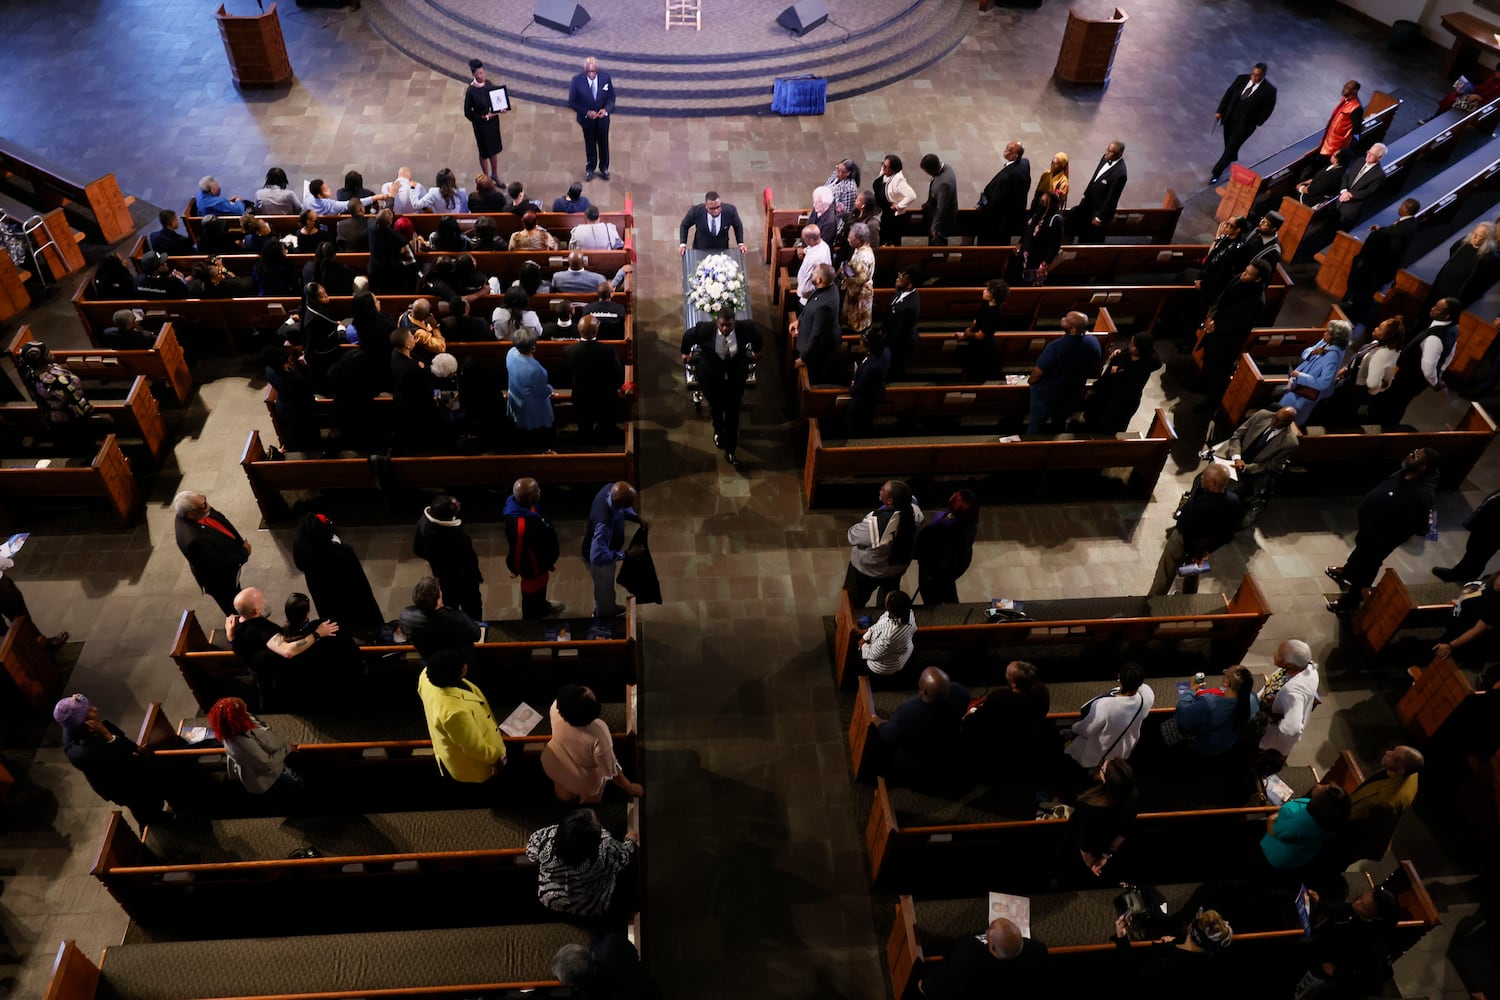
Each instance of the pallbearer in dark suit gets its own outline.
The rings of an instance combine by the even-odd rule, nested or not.
[[[1237,159],[1241,146],[1248,140],[1255,130],[1267,121],[1275,108],[1277,92],[1275,87],[1265,79],[1267,68],[1265,63],[1257,63],[1249,74],[1242,74],[1226,89],[1214,117],[1223,129],[1224,151],[1212,169],[1209,183],[1216,183],[1223,172]]]
[[[603,180],[609,180],[609,167],[610,163],[609,138],[610,117],[615,105],[615,93],[610,75],[598,71],[596,58],[586,58],[585,71],[572,77],[568,104],[575,112],[577,121],[583,132],[586,160],[585,180],[592,180],[596,169]]]
[[[1006,245],[1024,226],[1027,214],[1027,203],[1031,185],[1030,166],[1021,144],[1013,140],[1006,144],[1003,155],[1005,164],[984,188],[979,204],[981,222],[980,243],[986,245]]]
[[[705,194],[704,204],[691,207],[680,224],[679,252],[682,256],[690,244],[693,249],[703,250],[726,249],[732,245],[737,245],[742,254],[746,251],[743,225],[734,205],[721,202],[718,192],[710,191]],[[689,228],[695,230],[691,245],[688,240]],[[734,230],[735,242],[731,244],[729,237],[730,230]]]
[[[1109,143],[1104,155],[1091,173],[1081,198],[1071,211],[1068,219],[1070,234],[1077,240],[1088,244],[1103,243],[1127,180],[1126,164],[1123,160],[1124,144],[1117,140]]]
[[[749,368],[761,347],[761,340],[752,322],[736,322],[733,308],[723,307],[714,321],[702,321],[685,333],[681,347],[682,360],[686,363],[694,347],[699,348],[698,373],[699,382],[709,403],[715,435],[715,446],[723,449],[727,461],[732,465],[738,465],[736,453],[739,432],[740,410]]]

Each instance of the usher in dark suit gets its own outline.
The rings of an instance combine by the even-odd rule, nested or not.
[[[1125,162],[1122,155],[1101,177],[1099,171],[1107,161],[1103,156],[1092,172],[1079,203],[1071,210],[1070,219],[1074,235],[1078,236],[1086,243],[1102,243],[1118,205],[1119,200],[1128,178]],[[1096,218],[1100,220],[1100,225],[1096,227],[1091,222]]]
[[[1244,94],[1250,83],[1250,74],[1240,74],[1226,90],[1217,109],[1223,131],[1224,151],[1210,174],[1215,180],[1237,159],[1241,146],[1248,140],[1255,130],[1267,121],[1275,108],[1278,90],[1264,77],[1247,98]]]
[[[985,187],[980,202],[981,229],[979,243],[986,245],[1004,245],[1024,227],[1031,190],[1030,162],[1023,156],[1001,168]]]
[[[575,114],[583,134],[586,157],[586,173],[592,174],[596,167],[607,175],[610,164],[609,139],[610,117],[588,118],[586,112],[603,110],[613,115],[615,100],[615,93],[610,75],[602,71],[596,71],[595,81],[598,87],[592,87],[586,72],[576,74],[571,81],[568,104]]]
[[[186,558],[194,576],[204,593],[210,594],[226,615],[234,613],[233,601],[240,589],[239,580],[240,568],[248,558],[243,538],[227,517],[211,507],[203,521],[195,521],[179,516],[175,520],[175,534],[177,545]],[[213,526],[210,521],[215,522],[225,530]]]
[[[725,249],[745,242],[743,225],[735,207],[724,201],[718,220],[718,235],[711,233],[711,217],[702,203],[697,204],[686,213],[680,226],[679,243],[700,250]],[[692,242],[688,242],[688,230],[696,227]],[[732,228],[737,236],[732,243],[729,239],[729,232]]]
[[[721,357],[717,350],[717,320],[709,320],[698,323],[683,336],[680,353],[687,356],[695,346],[699,348],[698,375],[700,384],[709,403],[714,430],[725,453],[733,454],[737,448],[740,419],[740,410],[750,363],[761,348],[761,340],[752,322],[735,323],[736,353],[728,358]]]

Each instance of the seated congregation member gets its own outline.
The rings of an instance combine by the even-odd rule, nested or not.
[[[392,393],[397,404],[393,427],[395,441],[402,451],[409,454],[432,450],[438,443],[441,430],[441,415],[434,393],[437,387],[429,366],[413,356],[416,340],[411,329],[398,329],[389,336],[392,349],[389,362],[391,375]]]
[[[1261,731],[1259,744],[1264,762],[1262,770],[1268,773],[1280,769],[1304,733],[1307,721],[1318,700],[1319,673],[1307,643],[1294,639],[1281,642],[1272,658],[1275,670],[1263,677],[1263,686],[1256,696],[1261,704],[1255,718],[1255,728]]]
[[[314,253],[325,241],[333,245],[334,237],[325,226],[320,223],[318,213],[312,209],[306,209],[300,215],[298,228],[296,234],[296,253]]]
[[[1245,419],[1228,440],[1201,453],[1200,458],[1216,457],[1230,461],[1238,478],[1230,489],[1244,500],[1255,497],[1269,485],[1271,479],[1281,470],[1300,444],[1301,433],[1296,425],[1296,412],[1293,407],[1284,406],[1274,410],[1256,410]]]
[[[583,193],[583,185],[575,180],[569,187],[565,195],[555,198],[552,203],[551,211],[559,213],[577,213],[586,212],[591,206],[591,202]]]
[[[1440,455],[1434,448],[1416,448],[1403,459],[1400,468],[1376,485],[1360,502],[1357,512],[1358,529],[1354,547],[1343,565],[1325,567],[1325,574],[1347,590],[1340,598],[1328,602],[1327,609],[1334,614],[1349,614],[1358,609],[1364,598],[1364,589],[1373,585],[1383,560],[1411,537],[1425,535],[1430,523],[1440,472]]]
[[[601,281],[592,290],[596,292],[596,299],[583,305],[582,310],[584,315],[594,317],[600,325],[599,336],[607,340],[618,340],[624,337],[626,310],[625,306],[614,299],[614,285],[608,281]]]
[[[558,243],[555,237],[546,229],[539,225],[536,212],[528,209],[522,216],[522,227],[509,236],[508,250],[553,251],[558,250]]]
[[[1088,380],[1099,369],[1101,352],[1098,340],[1089,333],[1089,319],[1083,312],[1072,311],[1062,318],[1063,335],[1051,341],[1038,357],[1028,378],[1030,395],[1027,434],[1051,433],[1061,429],[1069,416],[1077,410],[1083,398]]]
[[[918,684],[919,692],[900,705],[877,729],[882,744],[890,754],[892,783],[898,786],[937,791],[952,791],[962,783],[959,750],[960,723],[968,705],[969,691],[965,685],[952,682],[944,670],[929,666],[922,671]]]
[[[432,305],[426,298],[417,298],[397,321],[398,328],[410,330],[416,343],[415,354],[424,361],[430,361],[433,356],[446,352],[447,346],[437,323],[432,314]]]
[[[130,267],[119,253],[109,253],[101,259],[89,287],[88,298],[95,300],[126,300],[135,298],[136,283]]]
[[[1102,370],[1085,392],[1083,400],[1084,426],[1090,434],[1117,434],[1126,430],[1138,408],[1146,385],[1153,373],[1163,366],[1155,351],[1153,338],[1147,333],[1134,334],[1125,348],[1118,348],[1105,359]]]
[[[1115,758],[1127,759],[1139,740],[1142,726],[1154,703],[1154,692],[1145,682],[1145,672],[1139,663],[1127,662],[1121,667],[1118,685],[1106,694],[1094,698],[1085,706],[1080,719],[1071,726],[1072,739],[1065,747],[1066,754],[1086,772],[1093,772],[1105,761]]]
[[[523,216],[528,212],[540,212],[544,210],[541,203],[531,198],[524,188],[523,182],[515,179],[507,185],[506,192],[510,205],[508,211],[517,216]]]
[[[1322,426],[1338,426],[1357,422],[1360,413],[1391,385],[1400,353],[1405,343],[1405,321],[1396,315],[1383,321],[1370,332],[1370,338],[1355,352],[1346,354],[1335,376],[1332,395],[1320,402],[1308,419],[1311,424]]]
[[[635,869],[631,866],[639,846],[634,833],[628,833],[623,840],[616,840],[599,822],[593,809],[580,809],[571,813],[559,824],[537,830],[528,839],[527,858],[538,866],[538,897],[543,906],[555,912],[578,917],[598,918],[601,925],[608,927],[622,926],[634,912],[636,894],[632,881]]]
[[[104,329],[100,334],[101,347],[113,350],[141,350],[153,348],[157,338],[157,334],[143,326],[141,318],[133,309],[122,309],[115,312],[112,318],[112,325]]]
[[[494,339],[491,327],[481,317],[470,314],[468,301],[461,296],[456,296],[449,300],[449,313],[439,324],[440,333],[445,343],[475,343]]]
[[[884,401],[891,363],[890,354],[880,333],[867,330],[861,336],[863,351],[856,362],[850,388],[849,400],[845,413],[845,432],[847,437],[854,438],[872,434],[876,408]]]
[[[1316,891],[1308,890],[1306,896],[1313,927],[1305,949],[1307,970],[1298,986],[1297,996],[1306,998],[1323,997],[1332,998],[1378,996],[1382,994],[1391,975],[1389,957],[1393,951],[1393,938],[1401,916],[1401,905],[1395,894],[1385,888],[1371,888],[1346,902],[1322,899]]]
[[[513,342],[522,331],[529,331],[540,340],[542,329],[540,321],[536,314],[530,307],[528,294],[522,288],[513,285],[505,291],[501,305],[495,309],[492,315],[492,322],[495,339]]]
[[[289,182],[285,171],[279,167],[271,167],[266,174],[263,186],[257,193],[254,202],[256,212],[260,215],[293,216],[300,214],[301,205],[295,192],[288,189]],[[200,204],[200,214],[204,214]]]
[[[1009,286],[1004,280],[994,279],[986,282],[982,294],[982,303],[973,319],[966,328],[955,335],[958,345],[958,362],[963,371],[964,382],[972,384],[982,383],[988,379],[994,356],[994,336],[1002,324],[1002,307],[1011,292]]]
[[[455,496],[438,495],[418,520],[413,538],[413,554],[427,561],[433,576],[443,583],[449,604],[461,609],[476,621],[483,622],[480,585],[484,582],[477,554],[460,517],[463,505]]]
[[[585,216],[587,221],[576,226],[570,232],[569,244],[572,249],[587,250],[611,250],[623,248],[624,243],[615,225],[611,223],[600,222],[600,212],[597,206],[589,205],[585,210]]]
[[[1370,416],[1387,428],[1401,424],[1411,403],[1429,387],[1440,391],[1446,388],[1444,375],[1453,358],[1458,329],[1456,325],[1462,311],[1462,304],[1457,298],[1448,297],[1437,300],[1428,312],[1430,322],[1425,328],[1410,336],[1397,358],[1389,386],[1369,407]]]
[[[873,674],[892,675],[899,673],[909,660],[914,648],[914,639],[917,627],[910,597],[900,590],[894,590],[888,594],[884,602],[884,611],[860,638],[858,647],[862,659]]]
[[[1176,523],[1169,531],[1149,594],[1169,594],[1179,575],[1179,569],[1188,563],[1201,564],[1213,551],[1232,540],[1243,519],[1243,506],[1240,496],[1228,490],[1230,479],[1229,469],[1215,463],[1203,471],[1197,486],[1176,513]],[[1182,592],[1190,594],[1198,591],[1199,574],[1182,575]]]
[[[197,212],[199,216],[242,216],[247,208],[246,204],[239,196],[223,197],[220,185],[211,174],[200,179],[196,201]]]
[[[1253,676],[1244,666],[1233,666],[1224,671],[1222,683],[1216,688],[1194,680],[1189,681],[1189,690],[1180,694],[1173,717],[1162,725],[1163,742],[1169,745],[1185,743],[1200,755],[1217,756],[1233,751],[1243,742],[1261,705],[1254,695]]]
[[[881,600],[897,589],[913,557],[917,528],[923,519],[923,514],[906,483],[890,479],[882,485],[879,492],[880,505],[847,530],[847,540],[851,547],[850,561],[843,586],[854,608],[864,608],[878,589]]]
[[[567,340],[576,339],[576,328],[574,322],[575,311],[581,312],[581,308],[568,301],[559,300],[552,303],[553,309],[552,318],[543,327],[542,340]]]
[[[223,217],[209,215],[202,220],[198,251],[204,254],[231,254],[239,252],[240,245],[238,241],[242,231],[240,226]]]
[[[970,706],[964,718],[961,732],[966,758],[982,761],[981,780],[1000,781],[1029,777],[1035,766],[1056,743],[1055,729],[1046,721],[1051,705],[1049,688],[1038,679],[1038,669],[1033,663],[1017,660],[1007,664],[1004,684],[993,689],[983,698]]]
[[[443,649],[433,654],[419,676],[418,689],[439,772],[463,783],[482,783],[501,770],[506,762],[506,750],[497,720],[485,696],[473,683],[466,680],[468,661],[464,652],[454,649]]]
[[[1346,148],[1332,152],[1325,167],[1315,168],[1311,175],[1304,175],[1304,179],[1298,182],[1295,188],[1300,203],[1304,205],[1317,206],[1337,196],[1343,188],[1349,153]],[[1265,212],[1258,201],[1256,209]],[[1279,202],[1269,205],[1273,209]]]
[[[265,723],[251,714],[245,702],[241,698],[227,697],[217,701],[208,711],[208,720],[216,738],[223,744],[226,768],[230,779],[238,782],[251,794],[269,793],[282,797],[296,796],[303,790],[303,779],[286,764],[286,756],[296,746],[291,746]]]
[[[1097,782],[1078,795],[1074,810],[1068,820],[1072,837],[1072,844],[1084,867],[1096,877],[1103,876],[1106,866],[1123,845],[1136,824],[1138,793],[1134,771],[1127,762],[1119,758],[1110,758],[1097,771]]]
[[[339,537],[333,522],[327,515],[309,512],[299,522],[292,549],[292,563],[304,575],[309,592],[320,616],[339,622],[344,633],[355,633],[363,638],[375,638],[385,619],[358,556],[350,545]]]
[[[401,166],[398,170],[395,179],[383,186],[382,192],[390,203],[389,207],[398,215],[413,214],[418,211],[416,204],[426,193],[426,188],[414,179],[410,166]]]
[[[331,296],[350,296],[354,294],[354,273],[347,265],[336,259],[337,247],[331,240],[321,240],[314,251],[314,260],[304,265],[302,272],[302,287],[314,282],[324,287]]]
[[[126,298],[140,297],[170,299],[184,299],[192,296],[184,277],[173,269],[167,255],[149,251],[140,260],[140,275],[135,281],[135,292],[140,295],[127,295]]]
[[[1144,1000],[1149,997],[1198,995],[1207,996],[1218,995],[1217,990],[1228,983],[1220,955],[1231,946],[1234,931],[1228,921],[1214,909],[1200,909],[1190,920],[1184,933],[1155,942],[1145,949],[1131,946],[1129,914],[1121,914],[1115,921],[1114,941],[1122,966],[1123,995]]]
[[[98,708],[84,694],[76,693],[60,699],[53,708],[53,718],[62,727],[62,747],[69,763],[83,775],[94,792],[104,799],[126,808],[143,834],[147,824],[172,818],[166,811],[165,787],[155,758],[139,753],[140,748],[114,723],[101,718]]]
[[[375,192],[365,186],[362,173],[356,170],[348,170],[344,178],[343,185],[335,194],[336,199],[350,202],[374,196]]]
[[[573,250],[569,253],[567,269],[554,274],[551,284],[553,291],[558,293],[573,292],[595,292],[601,284],[607,282],[604,276],[585,269],[585,255],[580,250]]]
[[[598,342],[599,321],[595,317],[586,315],[579,321],[577,342],[564,348],[563,357],[572,394],[572,407],[580,439],[587,442],[613,440],[618,434],[615,417],[624,380],[624,370],[614,349]]]
[[[1246,265],[1256,261],[1264,264],[1267,280],[1274,274],[1277,266],[1281,261],[1281,246],[1279,240],[1279,230],[1284,224],[1284,217],[1278,211],[1270,211],[1261,216],[1254,231],[1246,236],[1240,260]]]
[[[1500,640],[1500,575],[1500,572],[1480,581],[1482,585],[1476,595],[1467,591],[1456,607],[1452,620],[1447,626],[1441,639],[1433,648],[1434,659],[1441,660],[1452,658],[1467,670],[1480,671],[1487,664],[1499,659]]]
[[[1412,746],[1399,745],[1381,754],[1380,769],[1367,777],[1350,795],[1350,818],[1323,852],[1331,867],[1344,868],[1358,860],[1381,860],[1391,848],[1394,834],[1402,818],[1412,805],[1418,793],[1420,773],[1425,765],[1424,755]]]
[[[508,206],[508,200],[503,190],[499,189],[491,178],[485,174],[476,174],[474,178],[474,186],[469,195],[469,211],[476,213],[497,213],[505,211]]]
[[[435,186],[415,203],[414,208],[421,212],[452,213],[464,214],[470,211],[467,191],[459,185],[455,174],[451,169],[446,167],[437,172]]]
[[[919,991],[924,1000],[975,1000],[979,998],[1022,997],[1043,995],[1049,985],[1048,947],[1039,940],[1022,936],[1019,928],[1010,920],[1002,917],[992,920],[983,936],[964,934],[952,941],[943,951],[944,962],[931,966],[921,980]]]
[[[364,207],[368,208],[385,199],[384,195],[372,195],[358,198],[342,199],[333,198],[329,182],[318,177],[309,182],[308,195],[304,198],[302,208],[315,210],[319,216],[334,216],[346,214],[349,208],[349,201],[360,200]]]
[[[463,233],[461,225],[455,216],[446,214],[439,221],[431,245],[431,249],[448,253],[460,253],[470,248],[470,242],[467,236]]]
[[[1350,810],[1349,796],[1339,785],[1319,785],[1314,787],[1310,795],[1285,802],[1267,823],[1267,831],[1260,841],[1260,859],[1273,871],[1286,873],[1300,873],[1313,864],[1323,846],[1347,821]]]
[[[313,387],[320,392],[328,392],[328,371],[339,358],[344,340],[338,322],[333,315],[329,291],[314,281],[306,286],[307,300],[302,314],[292,316],[293,341],[300,344],[307,377]]]
[[[600,705],[592,690],[579,684],[567,684],[560,689],[549,711],[551,736],[542,753],[542,769],[552,781],[557,799],[566,802],[595,803],[601,801],[606,785],[613,784],[633,799],[643,794],[643,786],[630,780],[615,756],[609,726],[600,716]]]
[[[191,278],[188,283],[190,298],[217,299],[252,296],[256,294],[253,278],[246,276],[237,276],[230,273],[217,255],[211,255],[193,265]]]
[[[441,650],[458,650],[467,659],[471,657],[474,644],[480,640],[482,633],[480,626],[460,608],[446,606],[443,601],[443,594],[439,580],[431,576],[423,576],[413,587],[411,605],[403,609],[399,616],[399,625],[408,642],[414,646],[425,663]]]
[[[260,696],[260,709],[267,711],[280,711],[290,707],[292,692],[287,661],[306,653],[321,638],[338,634],[340,626],[333,620],[323,620],[311,633],[289,640],[280,626],[266,616],[266,602],[263,592],[252,586],[239,592],[234,599],[234,613],[227,616],[224,624],[225,636],[234,652],[255,677]]]
[[[571,988],[575,1000],[662,1000],[662,992],[646,973],[635,946],[627,934],[615,930],[602,935],[594,945],[594,951],[581,944],[564,945],[553,958],[551,968],[553,975],[562,985]]]
[[[968,489],[960,489],[949,497],[947,510],[938,510],[919,530],[914,545],[914,556],[918,564],[918,591],[925,605],[958,603],[956,584],[970,566],[978,528],[980,506],[976,495]]]
[[[416,280],[416,262],[408,240],[401,234],[396,225],[396,221],[405,221],[410,226],[409,220],[397,220],[389,209],[383,209],[376,216],[369,233],[369,255],[367,269],[370,291],[375,294],[407,294],[414,288]]]
[[[159,229],[148,236],[148,248],[152,251],[164,254],[190,255],[196,250],[192,237],[179,231],[180,222],[176,212],[169,209],[165,209],[158,213]]]
[[[1228,387],[1251,330],[1260,325],[1265,309],[1265,289],[1273,267],[1261,261],[1251,260],[1234,281],[1228,285],[1215,301],[1203,323],[1201,343],[1203,355],[1202,375],[1205,397],[1201,409],[1210,410],[1216,407]]]
[[[546,368],[534,356],[538,337],[534,330],[523,327],[512,335],[512,347],[505,360],[508,379],[507,400],[507,414],[516,427],[524,450],[537,452],[550,451],[555,439],[554,412],[552,402],[553,391]]]
[[[1387,150],[1386,144],[1377,142],[1372,145],[1366,153],[1363,162],[1351,166],[1346,170],[1342,186],[1338,195],[1339,225],[1345,229],[1351,228],[1361,217],[1368,202],[1381,187],[1386,177],[1384,169],[1380,164]]]
[[[370,248],[370,229],[373,220],[368,216],[361,201],[357,199],[350,203],[348,216],[338,221],[334,229],[337,249],[342,252],[368,252]]]
[[[247,215],[243,223],[245,234],[240,243],[241,249],[252,254],[259,255],[266,245],[279,240],[268,221],[257,217]]]
[[[286,249],[280,242],[274,241],[266,243],[250,273],[256,288],[256,294],[263,297],[277,297],[300,296],[301,290],[298,272],[287,258]]]
[[[292,452],[301,452],[320,449],[321,441],[316,404],[316,392],[296,349],[278,345],[268,347],[263,351],[264,379],[276,393],[274,408],[278,433],[284,450]]]
[[[1299,364],[1291,371],[1287,389],[1280,401],[1281,407],[1292,407],[1296,412],[1296,422],[1301,426],[1307,426],[1309,417],[1318,402],[1329,398],[1334,390],[1335,376],[1340,367],[1352,333],[1352,325],[1346,321],[1334,320],[1328,323],[1322,341],[1303,350]]]

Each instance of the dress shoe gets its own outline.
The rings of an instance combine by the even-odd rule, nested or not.
[[[731,451],[725,453],[726,461],[732,466],[737,467],[739,463],[736,454]]]
[[[1461,582],[1461,576],[1451,567],[1435,567],[1431,569],[1432,575],[1446,582]]]
[[[557,616],[563,613],[566,609],[566,604],[562,602],[549,602],[549,609],[545,617]]]
[[[715,447],[717,448],[721,446],[721,436],[716,433],[713,436],[713,442]]]
[[[1340,616],[1353,613],[1358,607],[1344,604],[1342,600],[1327,600],[1325,609],[1332,613]]]
[[[70,638],[70,633],[65,630],[55,635],[44,640],[44,645],[47,650],[56,650],[67,644]]]
[[[585,176],[585,181],[592,181],[595,176],[595,172],[591,170],[587,170]]]
[[[1201,460],[1209,460],[1212,456],[1212,450],[1209,448],[1203,448],[1198,454],[1198,458]]]
[[[1220,177],[1215,176],[1208,178],[1207,184],[1212,185],[1219,183]]]
[[[1329,565],[1324,567],[1324,574],[1342,587],[1347,588],[1349,584],[1344,574],[1344,567],[1341,566],[1337,567]]]
[[[600,178],[605,181],[610,180],[610,172],[606,169],[600,169],[599,174]]]

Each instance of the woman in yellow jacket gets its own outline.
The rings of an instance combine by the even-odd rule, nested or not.
[[[484,695],[474,684],[465,680],[468,665],[463,654],[455,650],[442,650],[432,656],[419,678],[418,689],[439,768],[457,781],[475,783],[486,781],[504,766],[506,751],[497,722]]]

